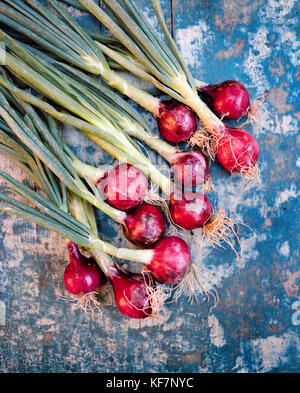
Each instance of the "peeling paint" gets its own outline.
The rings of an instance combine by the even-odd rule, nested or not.
[[[215,58],[220,59],[228,59],[239,56],[242,52],[245,46],[245,41],[242,39],[237,39],[236,42],[227,49],[223,49],[219,51],[215,54]]]
[[[217,347],[223,347],[226,343],[226,341],[224,335],[224,331],[216,317],[214,315],[210,315],[208,318],[208,326],[210,329],[210,337],[212,344],[216,346]]]
[[[209,47],[214,37],[214,35],[210,27],[205,20],[200,20],[197,24],[190,26],[186,28],[177,28],[175,37],[177,44],[180,50],[182,56],[184,60],[189,66],[194,67],[201,67],[201,63],[205,64],[204,51],[205,47]]]
[[[265,73],[263,64],[266,59],[271,55],[271,48],[267,44],[268,29],[264,26],[260,26],[255,33],[249,33],[249,51],[243,64],[245,72],[250,78],[252,84],[251,86],[255,87],[258,95],[262,95],[265,91],[270,89],[270,85],[267,77]]]
[[[275,201],[275,208],[278,209],[284,203],[290,200],[290,199],[294,199],[298,197],[299,195],[299,193],[295,184],[291,184],[291,186],[282,191],[277,194]]]
[[[300,268],[298,271],[294,272],[287,270],[285,272],[286,279],[282,282],[284,288],[286,293],[289,298],[296,298],[300,299],[299,287],[298,283],[297,283],[300,278]]]
[[[284,114],[287,112],[292,111],[294,110],[294,106],[286,103],[289,96],[289,92],[283,89],[283,86],[271,89],[267,97],[268,102],[270,102],[277,111],[280,114]],[[286,128],[285,126],[284,129]]]
[[[257,1],[245,0],[240,3],[238,7],[236,1],[232,0],[223,0],[222,13],[216,15],[215,20],[215,24],[218,29],[223,30],[232,30],[237,27],[241,25],[249,25],[252,15],[263,2],[262,0]]]
[[[280,254],[285,257],[288,258],[290,254],[290,248],[289,243],[290,242],[286,241],[280,246],[279,250]]]
[[[264,338],[251,341],[252,350],[257,356],[257,371],[262,372],[268,372],[286,364],[288,360],[288,350],[291,345],[294,345],[299,354],[300,346],[300,339],[291,332],[287,332],[281,336],[271,336]]]
[[[5,303],[1,300],[0,301],[0,326],[5,326],[6,320],[6,307]]]

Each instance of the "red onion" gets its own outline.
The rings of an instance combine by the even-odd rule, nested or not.
[[[216,157],[223,168],[228,171],[238,173],[247,178],[254,180],[259,180],[259,172],[257,164],[259,156],[259,145],[255,138],[248,132],[246,130],[228,127],[222,123],[218,124],[212,125],[210,129],[211,136],[209,139],[206,134],[200,131],[197,131],[192,138],[191,143],[195,144],[201,148],[206,150],[208,155],[213,159]]]
[[[250,106],[250,100],[249,95],[247,90],[243,84],[237,81],[232,80],[228,80],[218,84],[211,84],[204,86],[200,87],[198,90],[208,101],[214,112],[220,117],[224,119],[233,120],[238,119],[247,114],[247,112]]]
[[[100,269],[97,264],[93,258],[88,258],[82,255],[79,250],[78,246],[72,242],[68,242],[68,247],[70,259],[69,263],[65,269],[64,274],[64,283],[67,290],[72,294],[76,295],[90,293],[92,292],[99,286],[103,279],[103,275]]]
[[[155,243],[162,237],[165,230],[165,225],[164,218],[160,210],[156,207],[150,204],[144,203],[134,209],[135,210],[127,214],[124,223],[123,230],[124,228],[124,233],[128,240],[137,245],[151,246]]]
[[[211,244],[215,246],[220,246],[223,241],[229,244],[231,244],[229,237],[233,232],[235,235],[234,222],[228,217],[223,209],[219,209],[218,213],[212,215],[211,203],[205,195],[184,190],[183,192],[178,189],[171,194],[170,203],[170,213],[174,223],[186,230],[193,230],[198,228],[202,228],[202,238],[207,240]]]
[[[191,254],[188,246],[186,242],[178,237],[174,236],[170,236],[159,240],[155,245],[153,249],[139,249],[117,248],[110,244],[99,239],[95,240],[93,246],[93,255],[95,256],[101,250],[101,259],[102,257],[103,251],[118,258],[123,259],[142,264],[144,265],[144,272],[150,273],[160,284],[173,285],[179,283],[189,271],[191,266]],[[109,279],[110,273],[111,263],[107,266],[103,266],[103,261],[101,267]],[[96,256],[97,261],[100,260]]]
[[[124,233],[131,242],[138,245],[149,246],[153,244],[163,235],[164,229],[164,219],[159,209],[149,204],[144,203],[139,207],[136,206],[144,199],[148,189],[148,182],[146,176],[136,168],[128,164],[121,164],[111,169],[106,166],[96,167],[83,163],[77,159],[73,161],[73,165],[82,177],[88,177],[96,186],[100,186],[106,196],[106,203],[102,201],[102,209],[118,222],[123,225]]]
[[[181,281],[184,276],[189,272],[191,264],[191,254],[188,246],[186,242],[178,237],[174,236],[170,236],[159,240],[152,249],[139,249],[117,248],[110,244],[99,239],[95,240],[93,247],[93,255],[97,255],[98,251],[109,253],[109,254],[118,258],[123,259],[142,264],[144,265],[144,272],[150,273],[160,283],[168,285],[174,285]],[[111,264],[107,267],[102,267],[103,261],[101,267],[109,279],[110,276],[109,271]]]
[[[210,219],[211,215],[211,205],[209,199],[205,195],[184,190],[184,191],[177,189],[170,195],[170,213],[174,223],[183,228],[188,230],[192,230],[198,228],[203,227],[206,222]]]
[[[191,264],[191,254],[188,246],[186,242],[178,237],[174,236],[170,236],[162,239],[156,244],[153,250],[153,255],[150,262],[147,265],[146,271],[149,270],[154,278],[160,283],[168,285],[173,285],[179,283],[188,272],[189,272]]]
[[[190,138],[190,143],[199,147],[203,150],[213,159],[217,156],[222,167],[231,172],[238,172],[243,176],[258,181],[259,175],[257,163],[259,156],[259,149],[257,141],[245,130],[231,128],[227,126],[202,101],[198,103],[197,112],[206,130],[207,131],[199,130]],[[248,94],[244,86],[238,82],[232,81],[227,81],[214,87],[209,86],[205,89],[210,92],[216,101],[218,107],[216,111],[220,110],[220,115],[233,119],[245,114],[248,111],[250,103]],[[227,107],[220,105],[227,102],[229,106]],[[206,88],[200,85],[201,90]],[[232,112],[229,111],[231,105]],[[207,136],[207,132],[212,135]]]
[[[138,169],[128,164],[120,164],[110,171],[104,181],[104,193],[106,197],[106,201],[112,206],[120,210],[125,211],[136,207],[145,197],[148,191],[148,181],[146,176]]]
[[[217,145],[217,159],[224,169],[233,172],[244,174],[251,173],[252,169],[255,167],[259,157],[259,145],[255,138],[245,130],[226,127],[224,134],[219,139]]]
[[[175,154],[172,160],[172,167],[175,179],[183,185],[190,187],[196,186],[202,184],[210,178],[209,169],[208,163],[205,157],[200,151],[193,150],[191,151],[179,152]]]
[[[130,318],[141,319],[151,316],[152,312],[151,297],[151,293],[155,288],[155,284],[145,274],[131,274],[123,272],[115,266],[110,266],[107,273],[108,278],[113,288],[116,305],[122,314]]]
[[[188,140],[195,131],[197,126],[196,117],[194,113],[190,108],[183,104],[173,99],[160,102],[159,107],[159,113],[157,117],[158,128],[161,135],[166,141],[173,143],[179,143],[177,142]]]

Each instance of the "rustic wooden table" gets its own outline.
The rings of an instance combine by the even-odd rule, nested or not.
[[[230,211],[232,216],[241,223],[239,229],[241,256],[239,260],[230,249],[213,249],[205,245],[201,251],[193,245],[193,258],[209,270],[220,297],[218,306],[210,311],[212,301],[200,296],[198,303],[190,304],[186,298],[166,305],[160,316],[148,320],[140,321],[126,319],[116,310],[109,292],[105,298],[102,318],[96,321],[82,312],[72,310],[71,303],[64,299],[62,272],[67,260],[65,241],[53,233],[16,217],[0,214],[0,372],[257,372],[299,372],[300,278],[299,253],[299,194],[300,140],[298,135],[300,111],[297,101],[299,93],[296,72],[299,63],[300,43],[296,38],[297,4],[296,0],[216,0],[164,0],[163,4],[170,28],[190,69],[196,78],[214,83],[226,79],[237,79],[246,84],[250,91],[252,100],[269,91],[258,123],[246,126],[258,139],[261,149],[260,162],[262,185],[250,188],[244,188],[241,179],[227,174],[216,163],[210,168],[218,193],[216,204]],[[111,162],[110,157],[74,130],[66,128],[65,137],[83,159],[90,163]],[[99,225],[102,236],[117,245],[127,245],[119,228],[110,220],[99,213]],[[1,156],[0,167],[22,179],[23,175],[9,160]],[[153,27],[157,25],[148,1],[137,0]],[[98,29],[100,25],[90,17],[68,7],[83,23]],[[150,151],[154,161],[159,159]]]

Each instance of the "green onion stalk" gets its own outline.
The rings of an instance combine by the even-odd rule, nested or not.
[[[35,223],[64,236],[67,240],[70,256],[70,263],[66,268],[64,277],[66,288],[76,295],[88,294],[96,289],[102,278],[96,270],[92,259],[87,259],[80,253],[78,246],[82,247],[91,254],[112,285],[119,310],[124,314],[133,318],[143,318],[154,315],[170,291],[163,286],[156,286],[152,276],[168,285],[178,284],[189,272],[191,263],[191,257],[188,247],[184,241],[176,237],[165,238],[155,246],[154,250],[135,250],[123,248],[117,248],[108,242],[99,239],[93,206],[68,189],[46,165],[10,130],[8,125],[0,121],[0,152],[5,154],[14,160],[20,168],[26,167],[26,172],[44,193],[46,197],[15,179],[7,173],[0,171],[0,178],[9,185],[9,195],[0,192],[0,210],[25,218]],[[142,274],[129,274],[121,270],[114,261],[111,256],[140,263],[145,267]],[[24,115],[27,123],[31,125],[33,135],[38,136],[39,130],[31,116],[27,116],[28,104],[22,104],[26,111]],[[179,261],[175,270],[168,261],[168,257],[174,256]],[[33,205],[33,207],[17,200],[13,196],[21,196]],[[56,133],[55,119],[48,117],[52,128]],[[80,283],[78,278],[80,274],[84,276]],[[0,92],[1,104],[5,100]],[[91,281],[95,286],[91,289]],[[70,209],[74,215],[70,214]]]
[[[144,108],[149,111],[158,119],[159,125],[162,120],[170,127],[172,128],[175,120],[176,125],[180,119],[182,130],[173,131],[174,137],[168,140],[171,142],[177,142],[187,138],[177,137],[182,132],[189,133],[188,130],[183,131],[185,127],[189,128],[192,122],[192,128],[196,128],[196,121],[194,115],[189,109],[182,106],[178,109],[178,117],[177,121],[172,115],[168,116],[165,106],[174,105],[169,100],[164,103],[158,98],[138,88],[112,69],[110,65],[111,60],[107,61],[99,46],[103,45],[103,43],[115,46],[117,41],[100,34],[102,43],[95,43],[93,39],[89,36],[88,31],[83,30],[59,3],[55,0],[49,0],[48,3],[54,7],[58,14],[55,14],[41,4],[41,2],[34,0],[27,0],[26,2],[5,0],[7,1],[0,5],[0,21],[42,47],[44,49],[74,66],[78,67],[93,74],[100,75],[106,82],[110,86],[132,99]],[[167,146],[156,142],[162,154],[171,154],[166,150]],[[173,147],[172,158],[175,151]],[[118,49],[121,46],[117,44]]]
[[[84,179],[88,181],[89,189],[83,180],[78,175],[74,169],[71,162],[56,141],[51,135],[49,130],[44,121],[30,105],[24,104],[26,111],[26,117],[23,117],[21,113],[17,111],[2,93],[0,95],[0,114],[2,118],[17,137],[21,139],[26,146],[31,149],[34,153],[44,164],[48,166],[51,170],[70,190],[88,201],[118,222],[122,223],[124,216],[126,213],[113,208],[103,201],[97,189],[93,187],[89,179]],[[43,142],[38,134],[32,131],[33,125],[45,136],[53,149],[53,151]],[[31,119],[29,125],[27,119]]]
[[[126,48],[128,47],[123,46],[122,42],[115,38],[108,35],[87,27],[87,26],[81,27],[89,36],[95,40],[97,45],[101,48],[102,52],[106,55],[106,59],[113,69],[120,70],[127,70],[144,80],[146,75],[142,73],[148,69]],[[61,0],[65,3],[82,11],[88,11],[88,9],[78,1],[74,0]],[[209,85],[209,83],[194,79],[197,89],[199,89],[205,86]],[[161,95],[162,91],[157,88],[153,88],[153,95]],[[76,23],[74,19],[72,23]],[[147,96],[151,101],[151,97]]]
[[[69,297],[76,301],[76,307],[84,308],[86,310],[88,306],[92,312],[99,310],[96,297],[97,291],[104,280],[104,276],[99,266],[93,258],[84,256],[80,251],[78,245],[73,241],[80,242],[80,237],[88,232],[89,224],[85,225],[81,220],[77,221],[69,212],[70,194],[64,184],[40,161],[38,157],[31,152],[11,131],[6,123],[1,120],[0,125],[0,153],[4,154],[8,157],[19,167],[25,172],[38,188],[47,198],[42,197],[38,192],[23,184],[16,181],[15,179],[4,172],[1,172],[0,176],[10,187],[10,193],[14,193],[21,196],[32,204],[36,208],[34,210],[19,202],[2,194],[0,197],[2,210],[13,215],[17,207],[16,213],[32,221],[38,216],[44,220],[46,219],[45,215],[41,212],[44,208],[50,217],[53,230],[59,233],[60,226],[65,226],[65,234],[67,246],[69,254],[69,262],[64,271],[64,282]],[[102,263],[114,263],[108,254],[103,253],[99,253]],[[37,130],[32,128],[33,132]]]
[[[58,16],[36,0],[16,1],[6,0],[6,4],[0,5],[0,20],[8,26],[29,37],[44,48],[71,63],[88,71],[101,76],[107,83],[134,100],[157,117],[161,135],[171,143],[189,139],[190,143],[198,146],[214,159],[217,151],[218,160],[224,169],[251,179],[258,179],[259,172],[256,164],[259,154],[259,148],[256,140],[246,130],[232,129],[224,124],[199,97],[196,84],[183,61],[177,48],[167,29],[159,0],[152,0],[153,7],[166,38],[167,44],[158,36],[144,19],[132,0],[123,1],[124,7],[116,1],[106,1],[114,15],[113,19],[91,0],[81,0],[81,4],[107,26],[118,40],[123,44],[145,69],[140,69],[138,76],[152,83],[164,93],[170,95],[174,100],[162,101],[143,90],[136,87],[111,68],[99,46],[83,30],[56,0],[47,0],[57,10]],[[200,118],[206,129],[194,132],[197,126],[194,114],[189,108],[193,109]],[[133,73],[131,60],[126,66],[122,55],[117,62],[123,61],[121,65]]]
[[[176,181],[183,183],[187,186],[196,186],[204,183],[204,192],[210,191],[212,183],[206,158],[198,151],[181,152],[175,147],[163,141],[153,134],[148,124],[141,115],[108,88],[103,87],[100,82],[86,76],[78,71],[78,67],[93,74],[100,75],[110,87],[113,87],[134,100],[153,113],[159,113],[160,100],[143,90],[136,87],[120,75],[111,69],[100,48],[89,35],[76,22],[57,1],[53,0],[48,2],[56,9],[58,16],[46,8],[38,1],[29,0],[25,2],[8,0],[4,3],[0,3],[0,21],[42,47],[45,51],[77,68],[72,71],[73,77],[80,77],[89,83],[89,89],[93,86],[98,89],[103,98],[107,99],[113,103],[109,109],[122,127],[128,134],[144,142],[158,153],[173,166],[175,166],[174,174]],[[36,49],[32,49],[49,64],[56,60]],[[100,34],[102,43],[116,45],[116,40]],[[165,122],[172,126],[173,122],[172,118]],[[184,119],[183,123],[188,124]],[[116,106],[117,110],[112,108]]]
[[[118,254],[118,249],[106,242],[101,241],[98,236],[97,224],[92,206],[76,195],[69,192],[51,171],[25,149],[6,133],[5,141],[0,129],[1,143],[0,152],[14,158],[14,162],[22,168],[28,154],[32,157],[28,164],[34,174],[32,178],[35,182],[37,173],[40,177],[40,182],[36,183],[48,198],[46,198],[6,173],[0,170],[0,178],[8,184],[10,196],[0,192],[0,210],[8,214],[12,214],[27,219],[59,234],[66,238],[69,254],[69,262],[64,271],[64,283],[70,297],[77,302],[76,307],[85,311],[90,310],[93,316],[97,316],[98,312],[102,313],[99,302],[99,295],[106,276],[112,286],[114,292],[116,305],[121,313],[128,317],[138,319],[157,315],[171,291],[166,289],[164,285],[156,284],[150,275],[146,273],[132,274],[122,270],[108,253],[103,251],[109,245],[111,253]],[[25,203],[18,201],[13,196],[20,195],[35,207],[30,207]],[[7,146],[16,153],[20,160],[19,164],[11,152],[6,150]],[[80,251],[79,247],[90,254],[89,258]]]
[[[8,89],[0,88],[4,93],[0,98],[0,114],[15,135],[23,141],[25,145],[33,151],[60,179],[73,192],[89,202],[123,226],[124,233],[129,240],[135,244],[150,247],[164,234],[165,225],[162,213],[158,208],[144,203],[139,206],[138,212],[121,210],[118,206],[139,205],[143,195],[132,190],[127,198],[117,198],[118,194],[108,193],[107,201],[103,200],[98,184],[102,179],[109,178],[108,187],[117,186],[118,177],[114,174],[115,169],[104,166],[97,168],[86,164],[79,160],[71,150],[62,140],[55,124],[54,118],[48,114],[45,118],[23,99],[32,98],[35,103],[36,97],[17,88],[7,79],[7,86],[11,88],[15,96],[22,100],[22,104],[26,111],[26,116],[23,120],[24,109],[14,105],[13,96]],[[132,167],[128,170],[126,165],[123,175],[128,176],[133,171],[136,178],[126,180],[119,191],[122,197],[130,180],[130,186],[143,188],[146,194],[148,187],[147,177]],[[151,224],[151,231],[147,224],[143,224],[146,212]],[[39,130],[32,135],[32,127]],[[46,103],[38,99],[38,102]]]
[[[229,80],[216,84],[212,84],[194,79],[198,92],[201,96],[208,100],[213,111],[219,118],[226,120],[237,120],[248,114],[249,119],[256,120],[256,115],[260,101],[264,99],[265,95],[253,101],[251,106],[249,94],[246,88],[241,82],[234,80]],[[147,78],[147,70],[145,67],[120,41],[100,32],[84,27],[84,29],[98,44],[107,58],[109,65],[116,70],[126,70],[142,78]],[[87,11],[85,7],[78,1],[74,1],[62,0],[66,3],[83,11]],[[159,3],[156,12],[162,20],[161,24],[166,35],[170,35],[169,34],[164,22],[160,5]],[[162,91],[155,87],[145,89],[152,95],[157,96],[162,95]],[[158,122],[160,126],[162,122],[160,118],[164,115],[160,115]],[[179,127],[179,120],[177,124]]]
[[[158,185],[166,194],[171,193],[169,189],[171,185],[168,177],[163,175],[140,150],[137,145],[122,129],[131,129],[132,123],[120,113],[119,116],[119,123],[117,123],[110,113],[110,109],[106,102],[99,97],[95,96],[91,89],[85,88],[83,84],[78,82],[75,78],[71,78],[53,65],[47,63],[41,58],[39,58],[19,44],[5,33],[1,30],[0,35],[2,40],[6,46],[11,52],[6,52],[6,62],[5,67],[14,75],[31,87],[81,118],[87,123],[94,125],[90,129],[99,142],[102,140],[110,146],[110,150],[115,152],[116,158],[121,161],[125,157],[131,165],[136,165]],[[77,128],[81,130],[81,123],[79,119]],[[61,116],[63,120],[69,116]]]
[[[206,151],[211,158],[217,158],[222,167],[229,172],[236,173],[253,180],[259,180],[259,173],[257,163],[259,156],[259,145],[253,136],[245,130],[231,128],[224,124],[222,120],[213,113],[200,97],[198,93],[196,84],[183,60],[178,48],[169,31],[165,22],[160,0],[150,0],[160,26],[164,34],[166,42],[162,40],[146,20],[133,0],[124,0],[120,2],[116,0],[103,0],[113,15],[109,14],[92,0],[78,0],[83,6],[102,23],[108,28],[115,38],[119,40],[142,65],[138,76],[145,80],[150,82],[164,93],[192,109],[202,121],[205,129],[196,131],[189,139],[190,143],[195,144]],[[129,70],[126,64],[132,68],[132,63],[123,58],[122,66]],[[109,56],[110,49],[105,52],[101,44],[101,50]],[[168,126],[164,131],[169,134]],[[118,62],[116,55],[113,60]]]
[[[21,1],[11,1],[7,0],[5,4],[0,5],[2,13],[0,18],[3,23],[18,32],[20,38],[29,38],[40,45],[45,49],[73,64],[88,70],[93,73],[101,75],[107,82],[116,88],[123,94],[127,95],[138,102],[141,106],[151,111],[157,119],[161,134],[171,142],[177,142],[187,138],[188,131],[193,132],[196,125],[194,114],[181,104],[177,103],[173,100],[162,101],[150,94],[146,94],[142,89],[138,89],[112,70],[123,68],[122,62],[128,60],[127,69],[135,74],[139,75],[140,70],[145,71],[144,66],[127,51],[118,40],[101,33],[95,32],[85,27],[81,28],[75,21],[57,1],[48,1],[48,4],[54,7],[56,14],[51,10],[43,6],[42,2],[28,0],[26,4]],[[219,116],[224,116],[231,119],[240,117],[248,111],[250,103],[248,94],[243,85],[236,81],[226,81],[220,85],[211,85],[195,80],[197,89],[203,94],[212,92],[216,89],[234,89],[239,96],[238,100],[243,102],[238,109],[230,109],[228,102],[224,107],[219,103],[213,107]],[[101,46],[107,58],[107,63],[100,67],[95,64],[91,67],[91,59],[98,57],[98,63],[102,64],[104,56],[99,56],[99,48],[95,50],[93,42],[88,36],[95,40],[99,41],[97,45]],[[80,3],[75,2],[71,4],[84,10],[84,8]],[[113,60],[114,56],[119,57],[118,62]],[[171,124],[173,132],[169,132]],[[83,37],[85,43],[81,42]],[[180,117],[185,118],[183,122]]]
[[[108,112],[121,127],[124,132],[130,136],[146,144],[160,155],[171,165],[175,180],[179,183],[187,187],[202,185],[205,193],[210,192],[213,188],[207,160],[200,151],[179,151],[178,149],[154,135],[148,123],[140,113],[136,110],[118,94],[91,77],[63,63],[58,62],[54,63],[65,73],[67,72],[71,77],[76,79],[81,84],[80,90],[83,91],[83,84],[89,91],[96,102],[98,98],[107,105]]]
[[[112,16],[98,5],[92,0],[79,0],[79,3],[83,6],[102,23],[108,28],[115,38],[119,40],[122,44],[134,57],[144,67],[140,69],[139,77],[153,84],[164,93],[193,109],[193,110],[200,118],[207,129],[211,132],[218,129],[221,134],[224,127],[222,121],[210,111],[206,104],[200,99],[195,82],[182,58],[176,45],[167,28],[159,0],[151,0],[152,5],[167,42],[162,40],[142,15],[142,14],[135,2],[131,0],[125,0],[121,2],[114,0],[103,0],[111,11]],[[117,52],[105,48],[103,44],[98,45],[106,55],[110,57],[115,61],[121,63],[124,68],[127,68],[126,57],[121,55],[118,59]]]
[[[48,112],[61,120],[86,131],[89,125],[93,125],[93,133],[100,146],[106,148],[102,141],[109,144],[110,152],[116,152],[116,158],[121,158],[125,156],[129,163],[137,167],[155,182],[169,198],[170,206],[170,219],[178,226],[186,230],[201,228],[202,235],[210,242],[217,244],[224,240],[229,242],[228,238],[233,228],[232,220],[221,210],[213,215],[209,199],[203,194],[186,190],[182,192],[181,188],[175,186],[168,177],[164,175],[153,165],[149,159],[142,154],[127,134],[123,132],[112,117],[112,112],[108,111],[104,101],[93,95],[91,90],[83,87],[75,78],[71,78],[52,65],[46,63],[41,59],[32,54],[5,33],[0,31],[0,35],[7,48],[5,67],[21,80],[81,118],[84,122],[72,116],[63,114],[52,109]],[[30,103],[38,106],[42,109],[49,108],[43,101],[31,98]],[[0,79],[1,83],[5,83],[2,77]],[[23,97],[29,96],[23,93]],[[88,201],[93,204],[93,200]]]
[[[157,117],[159,110],[160,100],[143,90],[138,88],[111,68],[100,48],[89,35],[62,6],[57,0],[47,0],[47,3],[55,9],[56,13],[44,6],[41,1],[33,0],[28,0],[24,1],[18,0],[6,0],[1,2],[0,7],[0,21],[19,33],[28,38],[56,56],[77,67],[96,75],[100,76],[105,80],[107,84],[116,89],[133,100],[152,113]],[[101,42],[112,43],[116,40],[104,39],[102,34]]]

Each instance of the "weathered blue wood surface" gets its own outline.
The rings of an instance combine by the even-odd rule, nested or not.
[[[249,189],[243,187],[241,179],[227,174],[216,164],[212,165],[212,175],[218,191],[217,205],[230,210],[232,217],[246,225],[240,225],[241,255],[239,261],[231,250],[210,249],[207,245],[201,252],[193,246],[193,258],[212,273],[212,281],[218,291],[220,299],[218,306],[210,312],[211,301],[199,296],[199,303],[189,304],[185,298],[165,306],[160,316],[142,322],[129,320],[121,316],[115,308],[110,293],[104,298],[103,318],[95,322],[81,311],[72,311],[68,302],[60,297],[64,294],[62,274],[67,258],[64,240],[49,232],[23,220],[1,214],[0,257],[0,372],[299,372],[300,295],[299,290],[300,269],[299,262],[299,194],[300,141],[298,132],[300,112],[298,103],[299,87],[296,71],[299,64],[300,44],[296,37],[297,5],[296,0],[219,0],[212,2],[208,0],[165,0],[164,4],[170,25],[183,55],[195,77],[211,82],[227,79],[238,79],[247,85],[253,99],[269,91],[259,123],[245,126],[258,138],[261,149],[260,163],[262,186]],[[67,130],[66,137],[83,159],[95,164],[110,160],[109,156],[72,130]],[[99,221],[103,236],[118,245],[127,245],[118,226],[100,214]],[[1,156],[0,166],[22,177],[21,172]],[[147,2],[139,0],[147,17],[153,22],[152,12]],[[98,25],[95,21],[74,11],[84,23]]]

